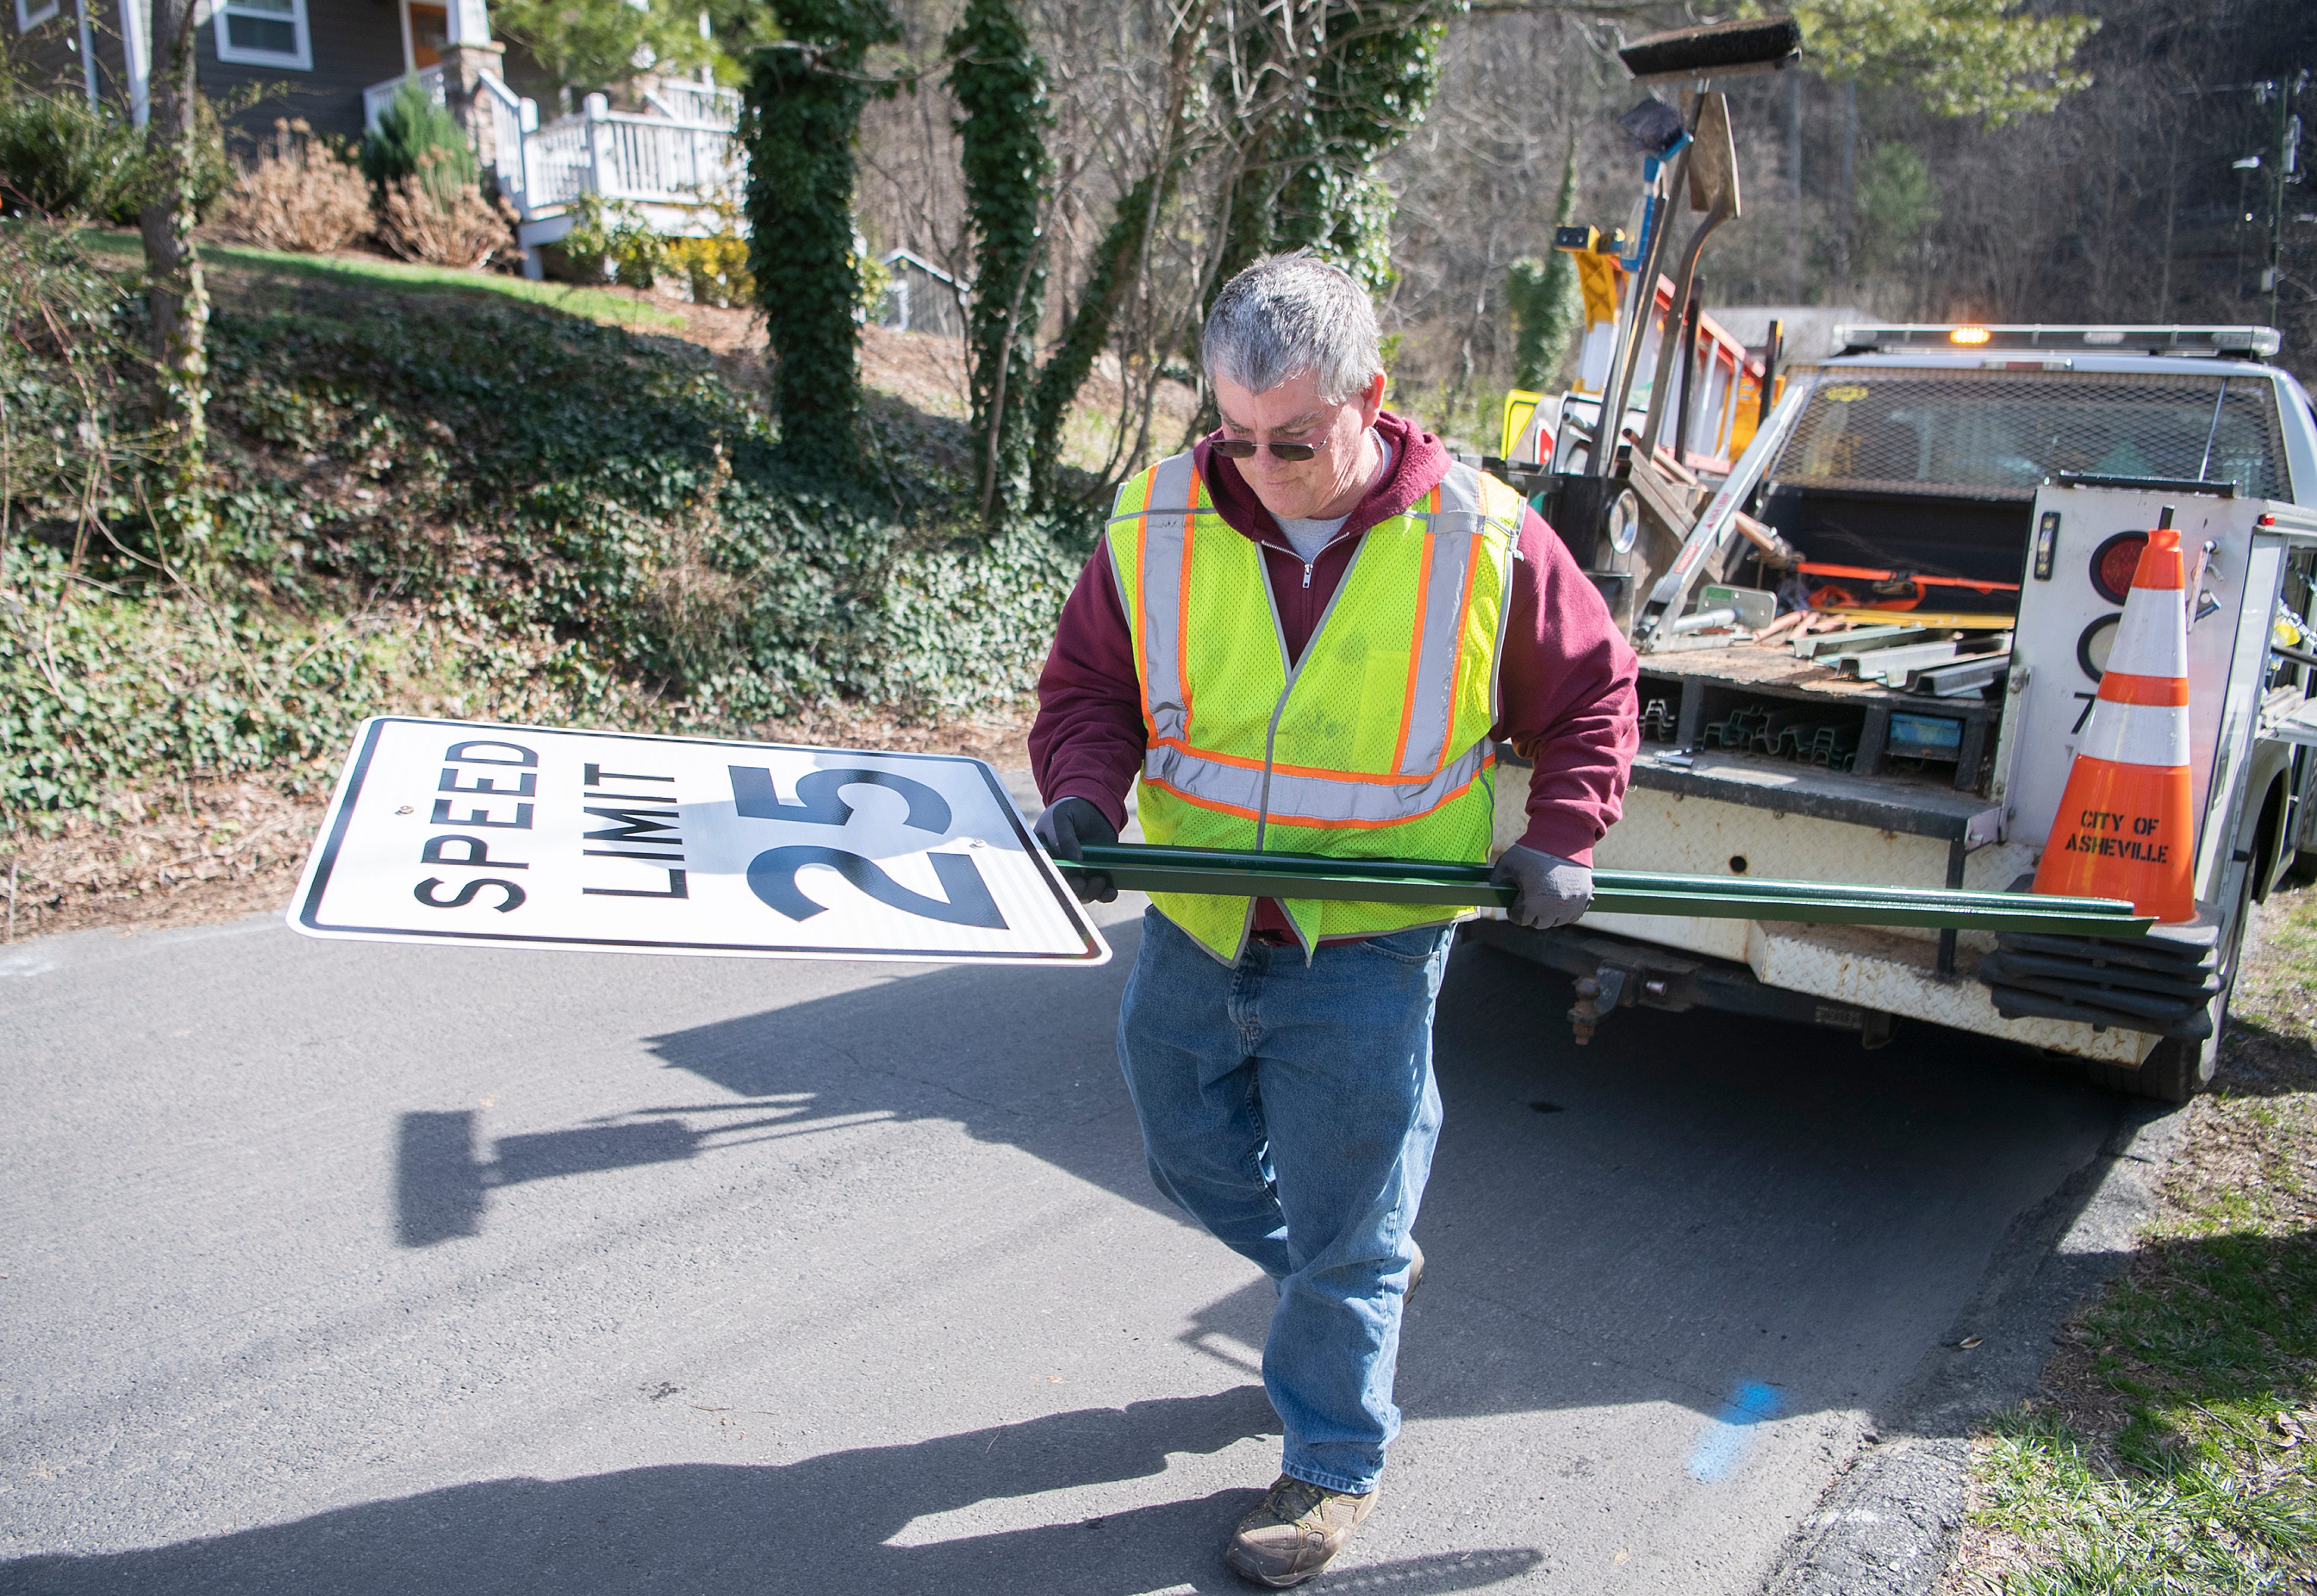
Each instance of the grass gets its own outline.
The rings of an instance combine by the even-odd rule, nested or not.
[[[2165,1596],[2190,1592],[2317,1592],[2317,890],[2274,896],[2265,911],[2263,945],[2241,980],[2217,1092],[2194,1104],[2179,1158],[2166,1178],[2159,1214],[2125,1276],[2071,1326],[2037,1399],[1999,1416],[1978,1440],[1972,1525],[1949,1590],[2006,1596]]]
[[[203,257],[291,272],[350,286],[377,285],[405,292],[461,292],[484,294],[544,306],[603,324],[635,329],[682,330],[685,324],[680,313],[606,290],[483,272],[358,257],[309,255],[201,240],[199,246]],[[83,244],[94,253],[142,259],[142,245],[135,234],[89,227],[80,234]]]

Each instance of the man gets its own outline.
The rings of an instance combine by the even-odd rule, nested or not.
[[[1147,838],[1172,845],[1480,862],[1490,850],[1498,740],[1532,760],[1526,833],[1495,869],[1518,890],[1513,918],[1539,928],[1574,921],[1591,902],[1591,848],[1617,815],[1637,739],[1634,657],[1564,548],[1512,488],[1453,461],[1436,439],[1387,411],[1373,308],[1348,273],[1302,254],[1260,260],[1225,285],[1206,324],[1202,355],[1223,426],[1122,488],[1104,541],[1064,607],[1029,745],[1046,808],[1037,832],[1058,857],[1117,839],[1132,780]],[[1230,1538],[1226,1558],[1246,1578],[1284,1588],[1320,1573],[1369,1513],[1399,1418],[1392,1386],[1402,1305],[1422,1275],[1423,1254],[1410,1237],[1442,1116],[1431,1067],[1431,1025],[1455,916],[1425,906],[1157,894],[1122,1004],[1120,1055],[1158,1188],[1272,1278],[1278,1290],[1263,1370],[1284,1433],[1283,1474]],[[1081,896],[1116,896],[1098,877]]]

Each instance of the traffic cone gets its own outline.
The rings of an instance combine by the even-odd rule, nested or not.
[[[2078,750],[2033,888],[2040,894],[2128,898],[2138,911],[2169,924],[2196,916],[2193,884],[2194,847],[2184,574],[2178,533],[2169,526],[2152,531],[2138,564],[2088,727]]]

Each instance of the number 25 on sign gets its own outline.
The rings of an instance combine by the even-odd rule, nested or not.
[[[677,954],[1098,965],[1110,956],[1102,936],[1036,846],[995,771],[978,760],[380,717],[361,727],[288,915],[294,930],[320,938]]]

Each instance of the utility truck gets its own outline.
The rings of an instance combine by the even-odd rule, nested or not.
[[[2026,893],[2054,822],[2148,531],[2173,526],[2185,551],[2196,916],[2134,940],[1596,912],[1555,932],[1481,920],[1472,935],[1578,977],[1571,1022],[1580,1043],[1623,1007],[1727,1008],[1852,1030],[1875,1047],[1906,1017],[2072,1057],[2104,1083],[2177,1102],[2210,1082],[2251,907],[2288,874],[2317,874],[2317,646],[2308,626],[2317,561],[2317,416],[2301,383],[2274,365],[2279,334],[2252,326],[1863,325],[1840,329],[1838,356],[1780,373],[1776,330],[1759,358],[1731,352],[1703,308],[1698,263],[1711,236],[1741,212],[1724,76],[1791,68],[1801,41],[1791,20],[1767,17],[1657,34],[1619,50],[1637,85],[1682,85],[1679,108],[1649,93],[1618,120],[1641,157],[1642,183],[1628,228],[1562,227],[1554,244],[1575,255],[1588,311],[1581,392],[1510,398],[1496,470],[1530,496],[1592,578],[1640,654],[1642,739],[1623,816],[1596,854],[1603,869]],[[1499,788],[1498,844],[1524,829],[1519,781]],[[1678,251],[1669,246],[1682,200],[1695,220]]]
[[[2074,1057],[2107,1085],[2177,1102],[2209,1082],[2251,908],[2287,876],[2317,874],[2317,647],[2307,625],[2317,565],[2317,416],[2301,383],[2272,364],[2279,335],[2261,326],[1868,325],[1842,329],[1843,354],[1785,374],[1778,398],[1736,460],[1693,470],[1657,424],[1627,428],[1610,463],[1554,472],[1547,460],[1490,462],[1536,501],[1611,602],[1640,654],[1642,738],[1622,819],[1597,851],[1602,868],[2025,892],[2050,833],[2145,535],[2169,516],[2187,557],[2197,920],[2131,941],[1595,913],[1555,932],[1483,920],[1474,936],[1577,978],[1579,1040],[1627,1007],[1731,1009],[1846,1030],[1875,1047],[1905,1018]],[[1500,789],[1499,844],[1520,834],[1523,781]]]

